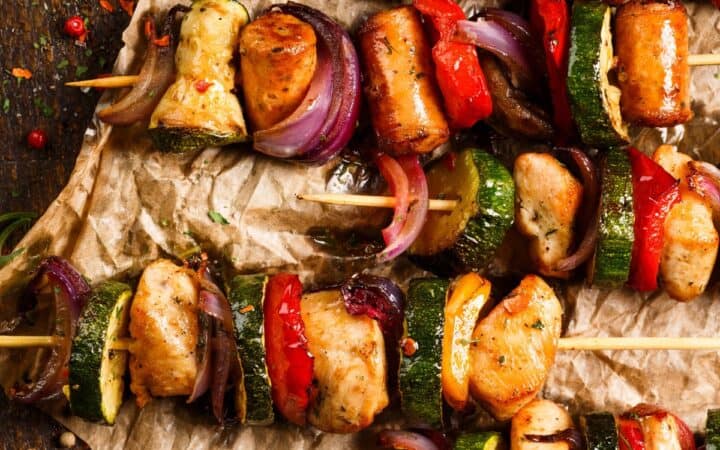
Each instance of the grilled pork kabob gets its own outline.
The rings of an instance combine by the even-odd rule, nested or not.
[[[405,302],[402,292],[388,279],[358,274],[336,288],[304,293],[297,275],[239,275],[231,280],[227,299],[210,279],[204,263],[196,271],[164,259],[153,262],[142,273],[135,295],[125,283],[107,282],[92,290],[66,261],[54,257],[45,261],[29,289],[39,295],[39,285],[55,293],[57,327],[71,327],[56,335],[63,343],[53,346],[43,374],[35,381],[14,386],[9,393],[14,399],[31,403],[66,392],[73,413],[87,419],[112,423],[122,402],[125,367],[129,359],[130,387],[140,408],[154,397],[188,396],[191,403],[209,390],[213,413],[220,422],[225,415],[225,393],[231,396],[239,422],[254,424],[272,424],[276,410],[296,425],[308,424],[327,432],[347,433],[364,429],[389,403],[389,393],[400,387],[403,412],[410,418],[435,426],[442,425],[443,397],[455,410],[467,410],[475,399],[499,419],[508,419],[538,393],[547,378],[560,337],[562,308],[553,291],[538,276],[527,276],[509,296],[482,318],[489,307],[491,283],[473,272],[452,282],[444,279],[413,279]],[[403,318],[407,324],[407,335],[403,338]]]
[[[696,450],[696,443],[692,431],[678,416],[658,406],[647,404],[639,404],[622,414],[616,415],[609,412],[595,412],[579,416],[575,422],[564,407],[551,401],[536,398],[519,410],[512,418],[507,440],[501,433],[492,431],[459,434],[454,440],[439,432],[425,429],[410,431],[384,430],[378,435],[378,444],[384,448],[412,450],[472,449],[491,450],[508,448],[512,450],[672,450]],[[715,445],[720,437],[720,410],[710,409],[708,413],[704,444],[708,448]]]

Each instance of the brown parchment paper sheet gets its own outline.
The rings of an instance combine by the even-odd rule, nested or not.
[[[141,127],[115,129],[93,123],[67,186],[19,245],[27,251],[0,271],[0,310],[10,308],[39,258],[52,254],[66,256],[93,283],[112,278],[136,277],[147,263],[163,254],[178,255],[197,244],[230,261],[237,271],[289,270],[299,272],[307,282],[315,280],[314,274],[349,273],[362,268],[364,262],[349,264],[317,253],[304,232],[314,225],[379,226],[384,216],[363,209],[323,206],[296,200],[296,193],[325,191],[332,165],[314,168],[263,158],[243,149],[207,149],[198,154],[179,156],[155,152]],[[679,414],[696,430],[703,429],[706,408],[720,406],[720,357],[714,352],[564,352],[559,354],[542,396],[565,403],[573,413],[605,409],[617,412],[640,401],[660,403]],[[128,398],[114,428],[91,424],[76,418],[61,416],[61,420],[96,449],[302,449],[371,448],[373,430],[350,436],[324,434],[281,424],[266,428],[234,427],[220,431],[207,416],[186,407],[182,400],[155,400],[140,412]],[[604,291],[577,284],[557,289],[566,306],[566,335],[651,336],[720,336],[720,305],[717,287],[690,304],[679,304],[660,293],[647,298],[626,290]],[[642,130],[636,134],[636,145],[650,153],[661,141],[680,145],[682,150],[715,163],[720,162],[720,138],[717,131],[720,102],[713,93],[720,88],[716,67],[694,68],[692,90],[697,118],[687,125],[665,130]],[[720,14],[709,4],[687,4],[691,15],[691,52],[720,52]],[[176,2],[171,0],[140,0],[133,21],[122,37],[127,44],[116,61],[115,73],[132,73],[142,49],[139,17],[150,8],[164,9]],[[369,14],[392,3],[375,0],[305,0],[352,29]],[[402,260],[390,269],[401,286],[418,271]],[[12,362],[0,352],[0,381],[12,375]],[[269,5],[271,1],[244,1],[254,15]],[[231,224],[214,224],[207,216],[208,211],[219,211]],[[388,412],[378,422],[394,421],[398,413]],[[479,2],[460,2],[466,9]]]

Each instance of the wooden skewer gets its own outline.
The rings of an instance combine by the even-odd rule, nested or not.
[[[298,194],[297,199],[312,201],[322,203],[339,205],[360,206],[383,208],[393,208],[395,205],[395,198],[388,196],[356,195],[352,194]],[[431,199],[429,202],[429,209],[436,211],[451,211],[455,209],[459,202],[456,200],[449,200]]]
[[[688,55],[688,64],[691,66],[717,65],[720,65],[720,54],[700,54],[696,55]]]
[[[559,339],[558,350],[573,351],[633,350],[720,350],[720,337],[567,337]],[[62,339],[54,336],[0,336],[0,348],[48,347],[62,344]],[[127,351],[132,343],[131,338],[122,338],[112,342],[111,349],[118,351]]]
[[[720,350],[720,338],[716,337],[567,337],[559,339],[558,350],[580,350],[589,351],[612,350]]]
[[[121,88],[133,86],[140,78],[136,75],[123,75],[119,76],[115,76],[83,80],[64,83],[67,85],[65,86],[78,87],[111,88]],[[688,55],[688,65],[693,66],[720,65],[720,54],[698,54],[698,55]]]
[[[62,337],[54,336],[33,336],[11,335],[0,335],[0,348],[15,348],[38,347],[51,347],[61,345],[63,341]],[[122,339],[117,339],[111,346],[111,350],[123,351],[127,351],[132,341],[127,338]]]
[[[115,76],[84,80],[69,82],[65,83],[66,86],[77,87],[111,88],[118,88],[131,87],[139,80],[139,76],[135,75],[123,75],[121,76]]]
[[[61,338],[54,336],[10,336],[0,335],[0,348],[13,348],[36,347],[50,347],[58,345],[62,342]]]

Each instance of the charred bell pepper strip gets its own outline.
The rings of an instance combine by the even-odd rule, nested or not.
[[[415,0],[413,4],[432,24],[435,43],[432,50],[436,78],[443,97],[446,111],[449,117],[450,125],[454,128],[469,128],[478,121],[487,118],[492,112],[492,102],[485,76],[481,68],[475,46],[451,41],[458,20],[465,20],[466,16],[462,9],[453,0]]]
[[[634,228],[635,239],[633,245],[629,280],[627,285],[639,291],[653,291],[657,289],[657,280],[664,239],[664,222],[670,210],[681,198],[677,181],[657,163],[636,149],[630,147],[628,151],[632,167],[633,197],[635,221]]]
[[[645,450],[645,443],[642,428],[638,421],[630,417],[621,416],[617,420],[617,425],[619,437],[619,450]]]
[[[530,10],[531,27],[536,35],[542,36],[542,40],[553,107],[553,121],[556,131],[556,144],[561,145],[567,144],[574,134],[574,127],[567,88],[569,40],[570,25],[569,14],[569,6],[567,0],[532,0]]]
[[[271,382],[273,403],[283,416],[295,424],[302,425],[306,424],[306,412],[312,396],[312,386],[314,361],[307,348],[307,339],[304,333],[304,325],[300,312],[300,302],[302,294],[302,286],[297,276],[290,274],[278,274],[268,280],[264,305],[264,324],[266,355],[266,361]]]

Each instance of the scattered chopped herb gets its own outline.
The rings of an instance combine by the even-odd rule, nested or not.
[[[387,54],[389,55],[393,53],[393,48],[390,43],[386,35],[384,38],[383,36],[383,44],[386,46],[387,50]]]
[[[13,198],[18,198],[20,196],[20,192],[16,189],[13,189],[11,192],[12,199]]]
[[[223,225],[228,225],[229,223],[226,218],[216,211],[210,211],[209,210],[208,215],[213,222]]]
[[[64,58],[56,65],[57,69],[63,69],[69,66],[69,62],[68,59]]]
[[[40,35],[39,40],[39,45],[43,47],[47,45],[48,41],[47,37],[44,35]]]
[[[88,57],[92,56],[93,52],[92,49],[88,49],[90,48],[86,49],[84,53],[86,57]]]
[[[106,58],[104,56],[100,56],[98,59],[98,63],[100,67],[104,67],[106,63]]]
[[[75,72],[76,77],[82,77],[88,70],[88,66],[78,65]]]
[[[167,219],[163,218],[164,219],[161,219],[160,223],[162,227],[167,227],[169,225],[169,221]]]
[[[183,234],[191,238],[194,238],[194,233],[192,231],[188,230],[187,230],[183,232]]]
[[[498,362],[501,366],[502,365],[504,364],[506,360],[505,355],[500,355],[498,358]]]
[[[8,113],[10,108],[10,102],[9,98],[5,98],[2,104],[2,109],[4,113]]]
[[[147,94],[148,98],[152,98],[154,97],[156,93],[155,89],[151,89]]]
[[[33,45],[33,46],[35,49],[39,49],[40,48],[40,44],[38,42],[34,42]]]
[[[40,98],[35,98],[34,103],[35,106],[40,109],[41,113],[46,117],[51,117],[55,114],[53,108],[48,105]]]
[[[536,322],[531,325],[532,328],[540,330],[544,329],[545,325],[544,324],[539,318]]]

